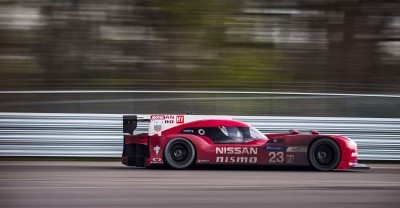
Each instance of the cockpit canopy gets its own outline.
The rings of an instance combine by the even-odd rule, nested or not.
[[[205,136],[211,139],[215,144],[222,143],[238,143],[249,142],[255,140],[267,140],[266,136],[253,127],[249,126],[250,127],[236,126],[227,126],[221,125],[217,127],[205,127],[187,128],[183,129],[180,133],[187,134],[191,134],[199,136]]]

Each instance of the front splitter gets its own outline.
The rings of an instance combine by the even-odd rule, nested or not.
[[[356,164],[356,165],[350,168],[350,170],[369,170],[370,168],[370,167],[364,164]]]

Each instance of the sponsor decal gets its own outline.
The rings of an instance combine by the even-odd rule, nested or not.
[[[158,155],[160,150],[160,146],[156,145],[158,146],[156,146],[152,149],[155,151],[156,155]]]
[[[195,131],[191,129],[184,129],[182,132],[184,133],[191,134]]]
[[[217,156],[216,158],[216,162],[219,163],[256,163],[257,161],[257,157],[229,157]]]
[[[199,135],[205,135],[205,130],[203,129],[199,129],[198,132]]]
[[[284,141],[284,139],[272,138],[270,139],[269,139],[267,143],[283,143]]]
[[[208,163],[210,161],[208,160],[197,160],[197,163]]]
[[[217,153],[216,162],[219,163],[256,163],[257,161],[257,157],[253,155],[257,155],[257,148],[251,147],[216,147],[216,155]],[[224,155],[249,155],[247,156],[220,156],[221,154]]]
[[[287,152],[307,152],[308,147],[307,149],[307,147],[299,147],[295,146],[297,147],[287,147],[286,153]]]
[[[165,115],[165,123],[170,124],[174,124],[175,122],[175,115]]]
[[[294,163],[294,155],[286,155],[286,162],[289,163]]]
[[[181,124],[184,123],[184,116],[182,115],[178,115],[180,116],[176,116],[176,122],[177,124]]]
[[[154,125],[154,127],[153,127],[156,132],[157,132],[161,131],[162,127],[161,125]]]
[[[282,146],[266,146],[265,145],[264,150],[269,151],[283,151],[284,149],[284,147]]]
[[[250,154],[257,154],[257,148],[249,147],[216,147],[216,154]]]
[[[165,119],[172,119],[172,120],[176,117],[173,115],[165,115]]]
[[[153,158],[151,162],[149,163],[156,164],[162,164],[163,163],[161,158]]]
[[[151,120],[164,120],[165,119],[164,115],[151,115]]]

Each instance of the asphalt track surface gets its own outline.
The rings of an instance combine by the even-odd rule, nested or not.
[[[197,207],[201,208],[218,207],[243,208],[264,207],[336,207],[399,207],[400,201],[400,165],[386,165],[380,164],[370,165],[372,169],[368,171],[349,171],[317,172],[304,168],[279,168],[265,167],[261,168],[247,167],[225,167],[221,170],[214,167],[206,167],[183,171],[162,169],[142,169],[126,167],[117,162],[22,162],[0,161],[0,207],[140,207],[178,208],[183,207]]]

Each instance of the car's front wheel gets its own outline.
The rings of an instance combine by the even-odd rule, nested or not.
[[[320,138],[322,139],[318,139],[311,144],[308,150],[308,158],[311,166],[315,169],[321,171],[329,171],[335,169],[339,163],[341,158],[341,151],[339,146],[336,142],[329,138]]]
[[[189,167],[194,164],[196,155],[195,147],[193,145],[189,140],[182,138],[174,138],[166,145],[164,153],[164,158],[165,160],[167,165],[175,169],[185,169]]]

